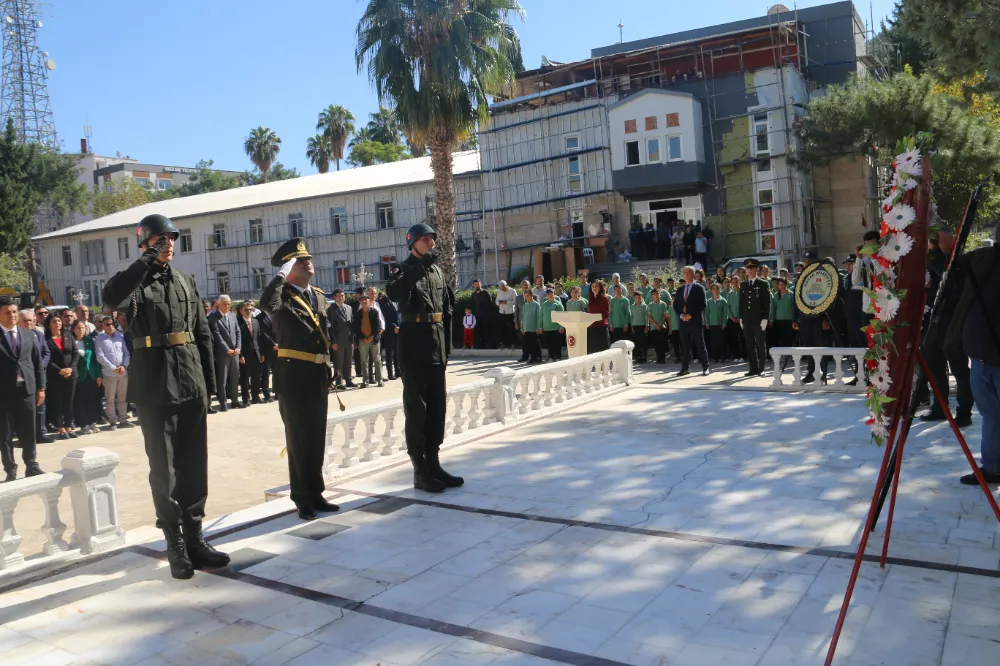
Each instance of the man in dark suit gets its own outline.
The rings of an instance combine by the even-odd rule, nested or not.
[[[240,386],[243,404],[261,404],[260,368],[263,361],[259,341],[259,327],[252,315],[254,307],[253,301],[247,300],[240,304],[240,316],[238,320],[241,341],[239,362],[240,366]]]
[[[400,321],[399,312],[395,304],[390,300],[386,294],[382,293],[378,299],[377,304],[383,316],[385,329],[382,338],[382,345],[385,352],[385,362],[387,370],[387,380],[395,380],[400,374],[396,338]]]
[[[702,366],[702,375],[706,377],[709,373],[708,355],[704,337],[705,321],[704,317],[707,301],[705,290],[702,286],[694,282],[694,267],[686,266],[683,271],[684,283],[675,293],[672,306],[680,319],[680,332],[682,352],[682,369],[676,376],[690,375],[689,365],[692,355],[696,355]]]
[[[276,361],[278,347],[276,342],[270,315],[261,310],[256,318],[259,329],[258,340],[262,358],[260,373],[260,383],[264,403],[273,402],[270,389],[270,375]]]
[[[14,432],[18,435],[26,477],[39,475],[43,473],[36,461],[35,425],[35,408],[43,403],[45,395],[45,374],[40,351],[33,332],[17,326],[18,310],[16,302],[8,297],[0,297],[0,392],[0,455],[6,476],[5,481],[15,481],[17,470],[12,443]]]
[[[235,313],[231,312],[231,298],[227,295],[220,295],[219,300],[219,310],[207,319],[212,333],[216,371],[218,397],[221,411],[228,411],[229,407],[237,408],[242,407],[237,397],[239,382],[239,361],[241,341],[240,330]]]
[[[43,373],[49,364],[50,353],[42,330],[37,321],[35,311],[31,309],[24,309],[19,312],[18,326],[34,334],[37,346],[41,353]],[[55,439],[47,434],[45,421],[46,411],[45,402],[35,408],[35,421],[36,443],[54,443]]]
[[[345,303],[345,295],[342,289],[337,288],[334,292],[334,302],[328,309],[327,314],[331,327],[331,338],[333,357],[333,370],[336,383],[338,388],[353,387],[351,365],[354,350],[353,337],[353,323],[354,309]]]
[[[770,314],[770,291],[766,282],[758,278],[759,262],[750,258],[745,265],[748,277],[740,286],[740,324],[742,328],[749,367],[746,377],[763,375],[767,356],[766,339],[767,324]]]

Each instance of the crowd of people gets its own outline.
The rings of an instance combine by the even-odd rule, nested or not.
[[[629,230],[629,259],[637,261],[648,260],[665,260],[670,259],[690,265],[699,264],[704,267],[708,265],[714,233],[708,225],[702,226],[701,221],[688,220],[686,226],[682,220],[667,221],[659,220],[655,226],[651,220],[644,225],[640,222],[633,222]]]

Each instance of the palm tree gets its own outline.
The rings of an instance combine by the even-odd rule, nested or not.
[[[320,173],[328,173],[332,152],[328,134],[319,134],[307,140],[307,150],[306,154],[312,164],[317,167]]]
[[[475,131],[476,121],[487,121],[490,96],[508,89],[515,77],[511,60],[517,53],[519,38],[507,19],[524,16],[518,0],[368,0],[368,5],[357,27],[356,64],[359,72],[366,71],[381,103],[392,108],[401,128],[413,143],[428,145],[435,182],[436,231],[441,249],[441,266],[450,285],[456,285],[455,242],[455,209],[452,152],[456,144]]]
[[[331,151],[330,158],[334,160],[338,171],[340,167],[340,162],[344,156],[344,148],[350,136],[355,132],[354,117],[351,111],[340,105],[331,105],[320,112],[316,129],[322,131],[328,138]]]
[[[275,160],[280,150],[281,139],[271,129],[260,126],[250,132],[245,141],[244,146],[245,152],[263,176],[263,182],[267,183],[271,165]]]
[[[367,128],[371,135],[372,140],[388,144],[397,145],[401,144],[399,124],[395,114],[392,110],[380,105],[379,111],[375,113],[370,113],[370,120],[367,124]]]

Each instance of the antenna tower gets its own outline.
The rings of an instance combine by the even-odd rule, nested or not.
[[[13,119],[16,131],[22,140],[38,142],[58,151],[59,147],[47,87],[47,72],[56,69],[55,61],[37,46],[37,31],[44,26],[34,0],[0,0],[0,30],[2,34],[2,62],[0,90],[0,119],[4,124],[9,117]]]

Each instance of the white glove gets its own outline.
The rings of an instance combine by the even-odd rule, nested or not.
[[[743,320],[741,319],[740,318],[739,322],[741,329],[744,328]]]
[[[761,331],[766,330],[768,322],[768,320],[767,319],[763,319],[762,321],[761,319]]]
[[[298,258],[292,258],[283,264],[279,269],[278,274],[282,276],[283,278],[287,278],[295,264]]]

